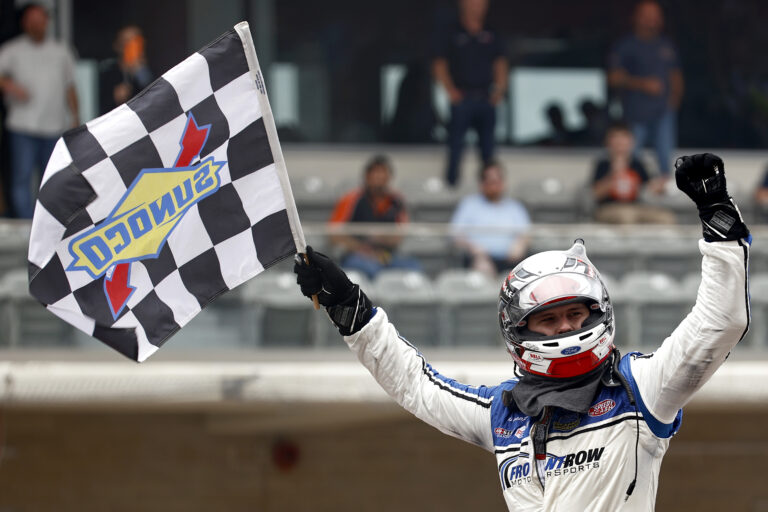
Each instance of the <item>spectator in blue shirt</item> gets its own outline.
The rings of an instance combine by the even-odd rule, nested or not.
[[[649,141],[655,149],[660,173],[665,177],[669,176],[672,163],[672,152],[676,146],[677,130],[676,114],[683,95],[684,84],[677,51],[670,41],[661,35],[664,22],[663,12],[657,1],[645,0],[637,5],[634,15],[634,34],[622,39],[609,55],[608,83],[611,87],[620,90],[624,119],[630,126],[636,142],[636,150],[641,150]]]
[[[465,266],[485,273],[495,278],[501,271],[512,268],[526,256],[529,240],[530,217],[524,205],[518,201],[505,196],[505,183],[504,170],[498,162],[490,162],[482,168],[479,175],[480,191],[462,199],[453,215],[451,222],[455,245],[465,253]]]
[[[459,18],[457,22],[437,35],[433,51],[432,71],[435,79],[447,92],[451,105],[451,117],[448,127],[448,140],[449,152],[445,181],[454,188],[459,182],[459,166],[464,146],[464,139],[468,129],[472,128],[477,132],[479,149],[483,163],[487,164],[492,160],[494,152],[494,133],[496,122],[496,106],[504,96],[507,86],[508,63],[503,53],[503,45],[498,34],[486,27],[485,21],[489,0],[459,0]]]

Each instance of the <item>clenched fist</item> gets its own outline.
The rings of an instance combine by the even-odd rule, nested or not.
[[[727,192],[724,162],[719,156],[709,153],[678,157],[675,166],[675,177],[678,188],[691,198],[696,204],[703,227],[703,233],[705,240],[709,242],[748,239],[750,234],[737,207]]]

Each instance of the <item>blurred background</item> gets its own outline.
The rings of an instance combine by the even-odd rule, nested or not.
[[[670,173],[675,156],[710,151],[725,159],[730,190],[754,235],[750,270],[753,326],[726,363],[686,409],[683,425],[663,462],[657,509],[768,511],[768,495],[760,471],[767,455],[768,379],[768,119],[767,3],[756,0],[535,2],[464,0],[387,1],[222,0],[52,0],[37,4],[0,0],[0,83],[4,97],[0,155],[0,512],[68,510],[505,510],[491,456],[438,433],[393,405],[348,351],[328,320],[300,295],[287,260],[212,303],[147,362],[137,366],[49,313],[27,293],[27,253],[31,210],[47,140],[111,110],[239,21],[249,20],[307,241],[317,250],[333,255],[439,371],[469,384],[495,384],[511,376],[513,367],[499,334],[496,306],[501,279],[518,260],[537,251],[567,248],[580,236],[607,284],[615,307],[619,350],[653,351],[692,308],[700,279],[699,224],[694,205],[677,191]],[[22,83],[43,70],[23,66],[30,42],[50,44],[51,75],[42,91]],[[59,118],[42,102],[47,122],[37,127],[19,108],[59,94]]]

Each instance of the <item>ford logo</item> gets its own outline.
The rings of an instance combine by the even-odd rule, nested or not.
[[[572,346],[574,347],[568,347],[562,350],[560,354],[567,355],[571,355],[577,353],[581,350],[581,347],[577,346]]]

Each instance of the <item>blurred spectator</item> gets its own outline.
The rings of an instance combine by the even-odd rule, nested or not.
[[[674,213],[655,205],[643,204],[640,200],[641,193],[645,187],[658,194],[662,192],[664,187],[664,178],[651,180],[643,164],[633,153],[633,134],[626,125],[618,124],[610,127],[606,135],[606,144],[607,156],[596,163],[592,183],[592,188],[597,207],[595,213],[595,221],[616,224],[649,223],[658,224],[674,224],[676,220]]]
[[[669,177],[671,166],[671,155],[677,143],[677,123],[676,114],[682,98],[684,85],[676,48],[661,33],[664,23],[663,13],[658,3],[651,0],[644,0],[637,5],[634,12],[634,33],[620,41],[610,54],[608,80],[610,86],[620,90],[624,117],[633,132],[638,151],[650,142],[655,148],[659,169],[663,176]]]
[[[525,206],[520,202],[505,196],[505,179],[503,167],[498,162],[492,162],[482,167],[479,176],[480,192],[462,199],[453,215],[451,222],[457,247],[465,252],[465,266],[483,272],[494,278],[503,270],[512,268],[525,257],[529,242],[528,230],[530,226],[530,218]]]
[[[6,195],[3,184],[3,180],[0,180],[0,216],[5,216],[9,213],[9,209],[6,203],[5,199]]]
[[[5,103],[0,100],[0,216],[10,216],[10,191],[8,185],[10,181],[10,157],[5,122],[7,112]],[[0,46],[7,41],[21,32],[19,25],[19,21],[13,0],[0,0]]]
[[[125,102],[152,82],[153,76],[147,64],[144,51],[145,41],[141,29],[133,24],[119,30],[113,43],[113,48],[117,56],[100,63],[99,105],[100,114],[104,114]]]
[[[604,141],[605,135],[610,123],[610,117],[605,107],[597,104],[588,98],[579,103],[579,107],[584,119],[584,127],[575,133],[576,142],[580,145],[593,146],[601,145]]]
[[[762,217],[763,222],[768,221],[768,167],[766,167],[762,179],[755,190],[754,199],[758,215]]]
[[[594,146],[603,144],[605,134],[610,122],[610,117],[605,107],[599,106],[590,99],[585,99],[578,104],[583,117],[584,126],[577,130],[569,130],[565,123],[565,115],[561,104],[557,102],[548,103],[545,108],[545,112],[550,128],[547,136],[534,143],[538,145],[553,146]]]
[[[408,64],[406,73],[400,84],[396,109],[391,123],[389,140],[394,142],[411,143],[424,143],[433,141],[432,131],[436,123],[436,117],[432,100],[432,83],[429,71],[422,61],[414,61]]]
[[[402,198],[390,188],[392,169],[390,162],[386,157],[379,155],[374,157],[365,165],[363,186],[347,193],[338,201],[331,216],[330,224],[351,223],[406,223],[408,219]],[[398,235],[371,235],[367,236],[355,235],[335,234],[331,236],[331,242],[344,252],[341,262],[343,267],[362,271],[372,280],[379,271],[385,268],[397,268],[421,270],[421,264],[416,260],[401,256],[396,253],[402,237]]]
[[[35,169],[43,172],[58,137],[65,129],[79,125],[77,97],[74,85],[74,58],[64,45],[47,38],[48,14],[44,7],[36,4],[30,4],[25,7],[21,17],[22,34],[4,44],[0,50],[0,88],[3,92],[8,109],[7,125],[11,157],[11,184],[12,209],[14,216],[21,218],[31,218],[34,210],[34,196],[32,188]]]
[[[535,142],[536,145],[553,146],[568,146],[572,145],[574,141],[575,133],[569,131],[565,124],[565,118],[563,110],[560,104],[556,102],[548,103],[544,111],[549,125],[549,134]]]
[[[446,181],[451,186],[457,186],[459,179],[459,166],[463,151],[466,132],[471,126],[477,133],[480,152],[483,163],[490,163],[494,153],[494,131],[496,123],[496,106],[504,96],[507,86],[508,63],[503,53],[503,46],[499,35],[485,26],[488,0],[459,0],[459,21],[440,33],[436,39],[432,69],[435,79],[446,89],[451,105],[451,117],[448,127],[448,143],[449,149]]]

